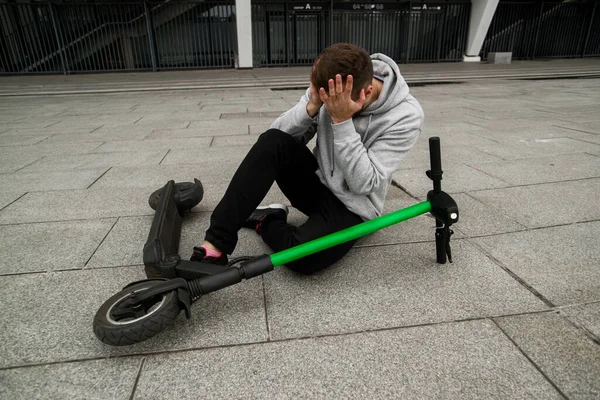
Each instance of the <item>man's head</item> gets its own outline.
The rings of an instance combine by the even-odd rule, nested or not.
[[[329,79],[335,79],[336,74],[341,74],[344,86],[345,85],[347,76],[351,74],[354,80],[352,94],[353,100],[357,100],[362,89],[364,89],[367,97],[373,89],[371,85],[373,78],[373,69],[372,62],[368,53],[359,47],[348,43],[338,43],[325,49],[321,53],[315,60],[311,74],[311,82],[318,88],[324,87],[327,91]]]

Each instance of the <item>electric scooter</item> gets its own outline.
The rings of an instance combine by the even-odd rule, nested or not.
[[[131,283],[109,299],[99,308],[93,321],[94,334],[104,343],[116,346],[135,344],[153,337],[175,321],[182,309],[187,318],[191,318],[190,306],[204,295],[272,271],[285,264],[429,212],[436,219],[435,238],[437,263],[452,262],[450,239],[453,232],[450,227],[459,220],[458,206],[452,197],[441,190],[442,172],[439,137],[433,137],[429,140],[431,169],[425,173],[433,182],[433,189],[427,193],[427,200],[283,251],[268,255],[235,258],[226,266],[182,260],[178,253],[183,216],[202,200],[203,188],[200,181],[177,183],[171,181],[150,195],[149,202],[155,213],[147,241],[143,250],[143,258],[147,279]]]

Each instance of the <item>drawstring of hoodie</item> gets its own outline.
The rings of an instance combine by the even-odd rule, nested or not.
[[[335,167],[334,146],[334,139],[333,135],[331,135],[332,139],[331,141],[330,152],[330,160],[332,160],[331,173],[331,177],[333,177]],[[368,133],[373,114],[369,114],[369,117],[366,129],[364,136],[366,138]]]

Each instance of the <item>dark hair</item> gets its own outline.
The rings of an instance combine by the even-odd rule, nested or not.
[[[373,69],[372,62],[368,53],[363,49],[357,46],[346,43],[337,43],[323,50],[315,60],[311,74],[311,82],[318,88],[324,87],[327,92],[329,79],[335,79],[336,74],[341,74],[344,86],[346,83],[346,78],[349,74],[353,76],[353,85],[352,98],[357,99],[361,90],[365,88],[372,82],[373,76]]]

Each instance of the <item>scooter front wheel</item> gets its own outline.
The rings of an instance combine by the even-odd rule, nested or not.
[[[149,289],[163,280],[148,280],[129,286],[108,299],[98,310],[93,321],[93,329],[96,336],[104,343],[115,346],[130,345],[144,341],[156,335],[174,322],[180,311],[180,305],[175,291],[159,294],[141,302],[135,302],[135,294]]]

